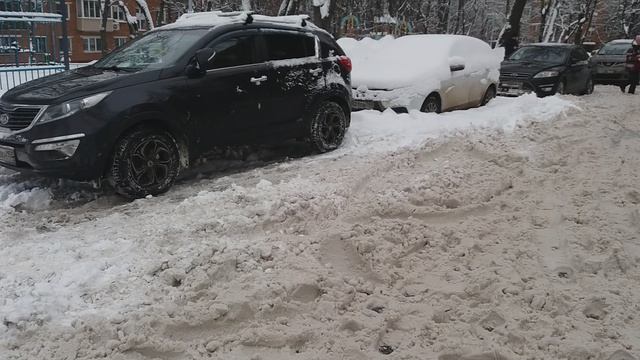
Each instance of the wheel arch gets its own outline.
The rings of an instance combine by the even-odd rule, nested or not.
[[[433,91],[426,96],[425,97],[420,108],[420,109],[422,112],[427,101],[431,96],[435,96],[438,100],[440,104],[440,109],[439,107],[440,112],[443,112],[445,109],[445,105],[443,99],[443,98],[438,91]]]

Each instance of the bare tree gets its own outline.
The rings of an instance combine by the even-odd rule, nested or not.
[[[508,57],[517,49],[519,42],[521,24],[520,24],[527,0],[515,0],[509,17],[509,21],[502,33],[499,40],[499,45],[505,48],[505,56]]]

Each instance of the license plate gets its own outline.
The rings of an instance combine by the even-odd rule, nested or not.
[[[373,101],[366,101],[358,100],[354,100],[353,103],[353,108],[357,109],[361,109],[368,110],[374,109],[375,105]]]
[[[523,85],[521,82],[504,82],[500,84],[500,87],[506,90],[507,89],[521,89]]]
[[[14,148],[0,145],[0,163],[5,163],[11,165],[16,165],[15,151]]]

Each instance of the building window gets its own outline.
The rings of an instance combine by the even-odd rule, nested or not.
[[[136,16],[137,20],[138,30],[143,30],[147,29],[147,21],[145,15],[145,14],[139,6],[136,9]]]
[[[99,37],[86,37],[82,39],[83,41],[83,49],[85,53],[91,53],[100,52],[102,51],[102,47],[101,38]]]
[[[124,12],[120,6],[115,5],[111,7],[111,18],[113,18],[115,20],[122,21],[126,21],[126,17]]]
[[[125,37],[114,37],[115,44],[116,48],[123,46],[127,41],[127,38]]]
[[[82,9],[81,17],[88,18],[101,18],[100,3],[98,0],[82,0],[82,6],[81,11]]]
[[[1,35],[0,38],[0,51],[4,52],[5,51],[9,51],[13,50],[17,47],[19,47],[19,41],[17,37],[16,36],[8,35]]]
[[[35,37],[31,38],[32,44],[32,51],[38,53],[46,53],[47,51],[47,38],[43,36],[37,36],[39,37]]]

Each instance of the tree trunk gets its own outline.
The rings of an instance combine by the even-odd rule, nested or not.
[[[102,50],[101,50],[103,55],[107,53],[108,53],[109,50],[107,44],[107,34],[106,30],[109,11],[111,5],[110,0],[103,0],[104,2],[101,18],[101,28],[100,33],[102,46]]]
[[[465,4],[465,0],[458,0],[457,11],[457,16],[455,29],[454,33],[457,34],[464,34],[465,30],[465,13],[464,8]]]
[[[442,34],[447,33],[449,25],[449,18],[450,0],[438,0],[438,32]]]
[[[527,0],[515,0],[510,14],[508,23],[499,40],[499,45],[505,48],[505,57],[509,57],[519,47],[520,25],[521,20]]]

